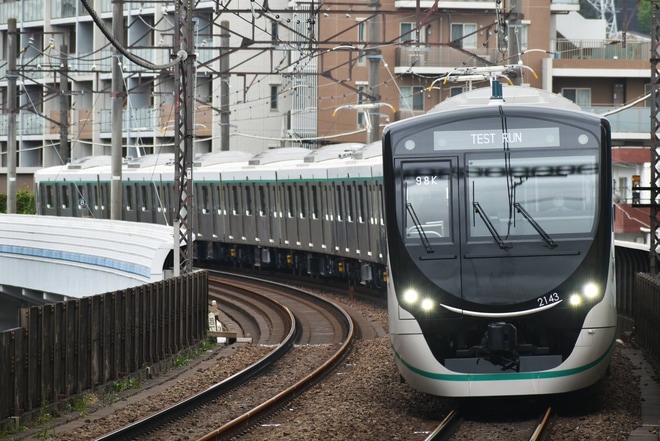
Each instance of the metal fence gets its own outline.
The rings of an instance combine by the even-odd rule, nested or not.
[[[636,279],[635,298],[634,307],[635,337],[640,344],[648,353],[652,360],[656,365],[660,364],[660,280],[647,273],[638,273]]]
[[[208,305],[208,277],[206,271],[197,271],[190,274],[142,286],[69,301],[20,309],[20,327],[0,333],[0,419],[24,414],[40,407],[61,401],[75,395],[118,380],[141,369],[158,363],[200,342],[206,336]]]

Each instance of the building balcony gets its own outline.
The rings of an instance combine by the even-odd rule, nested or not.
[[[630,78],[631,77],[650,77],[649,59],[651,52],[651,41],[628,41],[625,45],[619,40],[573,40],[561,39],[556,41],[552,65],[553,76],[574,76],[578,77],[589,76]]]
[[[632,107],[622,111],[608,115],[607,118],[610,122],[614,139],[650,139],[650,107]],[[618,107],[583,107],[583,110],[601,115],[618,109]]]
[[[434,74],[447,73],[452,71],[458,67],[472,67],[491,66],[500,54],[498,50],[494,48],[472,48],[464,50],[446,45],[422,45],[418,46],[402,46],[396,49],[396,63],[395,72],[400,74],[411,73],[425,73]]]
[[[0,25],[7,25],[9,19],[12,18],[16,19],[18,23],[33,22],[42,22],[44,19],[44,10],[45,8],[43,0],[23,0],[21,1],[16,1],[0,3]]]
[[[16,134],[18,137],[23,136],[42,136],[47,133],[50,133],[50,130],[46,128],[50,122],[40,115],[30,112],[22,112],[16,116]],[[8,137],[8,115],[3,113],[0,117],[0,137]]]

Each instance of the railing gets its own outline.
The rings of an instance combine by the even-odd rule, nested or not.
[[[40,115],[30,112],[22,112],[18,115],[16,115],[16,131],[18,135],[43,135],[46,131],[46,120]],[[0,136],[8,136],[8,115],[0,115]]]
[[[638,273],[636,279],[634,313],[635,333],[635,337],[642,347],[648,351],[656,365],[660,360],[660,325],[660,280],[646,273]]]
[[[465,51],[449,46],[443,45],[426,45],[420,44],[419,46],[413,45],[403,45],[396,50],[396,66],[413,67],[444,67],[442,68],[488,66],[496,63],[501,55],[497,49],[491,48],[470,48]]]
[[[613,132],[630,133],[650,133],[650,119],[651,111],[649,107],[632,107],[622,111],[608,115],[607,118],[610,122]],[[601,115],[619,108],[620,107],[582,107],[584,111],[595,113]]]
[[[627,41],[625,46],[621,40],[600,39],[592,40],[579,40],[557,39],[555,46],[554,57],[557,59],[576,59],[599,60],[648,60],[651,54],[651,41]]]
[[[0,24],[7,24],[9,18],[15,18],[17,22],[44,21],[44,15],[45,3],[41,0],[23,0],[19,1],[15,1],[0,3]]]
[[[63,401],[77,394],[109,384],[147,367],[157,370],[174,355],[199,343],[206,336],[208,305],[208,279],[206,271],[198,271],[176,278],[115,292],[20,310],[20,327],[0,333],[0,389],[0,419],[20,416],[46,405]]]

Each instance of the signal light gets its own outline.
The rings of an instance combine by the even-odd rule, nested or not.
[[[339,273],[343,273],[344,269],[344,263],[340,261],[339,263],[338,261],[338,271]]]

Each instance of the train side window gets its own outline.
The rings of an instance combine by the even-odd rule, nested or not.
[[[252,205],[253,201],[252,194],[252,189],[250,184],[246,183],[244,188],[245,202],[245,213],[248,217],[252,215]]]
[[[104,210],[106,208],[107,202],[107,187],[104,185],[100,187],[99,199],[100,197],[99,205],[100,203],[100,208]]]
[[[290,218],[294,217],[293,212],[294,214],[294,199],[293,190],[291,185],[287,185],[286,188],[286,197],[287,205],[286,209],[287,211],[287,217]]]
[[[61,204],[62,208],[67,209],[70,207],[70,187],[67,183],[61,187]]]
[[[150,211],[150,202],[149,185],[140,185],[141,201],[141,210],[142,212],[146,212]]]
[[[380,225],[383,226],[385,225],[384,216],[384,211],[385,211],[383,186],[382,183],[379,183],[377,188],[378,194],[379,207]]]
[[[127,211],[133,211],[134,207],[135,207],[134,194],[133,187],[129,185],[129,186],[126,187],[126,207]]]
[[[307,216],[307,207],[305,195],[305,189],[306,191],[305,185],[297,185],[299,196],[300,214],[300,218],[304,220]]]
[[[210,201],[209,186],[207,185],[202,185],[201,188],[201,192],[200,209],[203,214],[208,214],[210,211],[209,206],[210,208]]]
[[[223,207],[225,206],[223,197],[224,193],[224,189],[225,187],[221,185],[217,185],[219,186],[213,186],[213,191],[215,194],[215,198],[216,206],[215,204],[216,211],[218,215],[222,215],[223,213]]]
[[[348,222],[353,222],[354,220],[354,196],[352,183],[346,186],[346,198],[347,214],[347,218],[346,218]]]
[[[358,219],[357,219],[359,223],[365,223],[365,212],[366,210],[364,194],[364,190],[366,183],[363,185],[358,185],[357,189],[358,195],[357,205],[358,215]]]
[[[258,186],[258,193],[259,211],[259,215],[263,217],[267,215],[266,191],[263,185]]]
[[[334,221],[334,209],[335,205],[332,202],[332,186],[328,184],[323,184],[321,191],[322,191],[322,205],[324,212],[324,219],[327,221]]]
[[[232,214],[237,215],[240,213],[240,208],[238,188],[236,184],[231,187],[231,196],[232,202],[231,200],[232,208]]]
[[[47,185],[45,186],[46,204],[47,208],[52,208],[53,206],[54,192],[54,186],[52,185]]]
[[[335,188],[336,196],[336,207],[337,222],[342,222],[344,218],[344,208],[343,203],[344,205],[343,196],[343,189],[341,185],[337,185]]]
[[[315,183],[311,188],[311,217],[314,219],[318,219],[318,213],[319,215],[318,206],[318,187]]]

